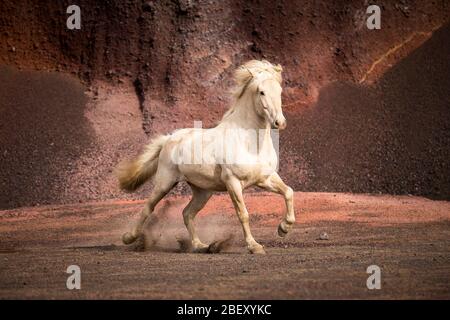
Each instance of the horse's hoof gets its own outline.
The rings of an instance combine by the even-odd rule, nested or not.
[[[133,251],[140,252],[146,251],[147,247],[145,234],[141,233],[136,238],[133,243],[133,248],[132,246]]]
[[[284,237],[286,236],[288,232],[283,229],[281,225],[281,223],[278,227],[278,234],[280,237]]]
[[[132,243],[136,241],[137,237],[133,236],[130,232],[127,232],[123,234],[122,238],[122,242],[126,245],[132,244]]]
[[[228,236],[228,238],[220,240],[217,240],[211,243],[208,247],[208,253],[219,253],[231,247],[233,240],[233,236],[232,234]]]
[[[192,253],[209,253],[209,246],[205,246],[207,247],[197,247],[192,249]]]
[[[201,242],[192,245],[192,252],[195,253],[208,253],[209,251],[210,246],[202,243]]]
[[[262,255],[266,254],[266,253],[263,246],[259,245],[257,246],[255,246],[251,248],[249,248],[249,252],[252,254],[264,254]]]

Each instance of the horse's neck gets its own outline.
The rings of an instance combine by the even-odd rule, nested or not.
[[[267,153],[275,150],[272,139],[271,134],[271,128],[269,124],[268,124],[266,128],[264,130],[263,137],[258,139],[258,143],[259,143],[258,147],[260,154],[267,154]]]
[[[230,114],[225,117],[218,126],[225,128],[231,128],[254,129],[266,129],[268,125],[267,121],[256,114],[251,97],[247,94],[235,101],[233,106],[232,106]]]
[[[263,151],[273,150],[273,145],[271,135],[271,128],[268,121],[258,116],[252,103],[252,98],[244,96],[238,100],[232,108],[233,111],[222,120],[218,127],[228,129],[233,129],[256,130],[256,134],[258,146],[258,150]],[[254,139],[255,135],[254,131],[251,135],[243,134],[239,136],[242,140]],[[254,141],[241,141],[245,144],[250,143],[254,143]]]

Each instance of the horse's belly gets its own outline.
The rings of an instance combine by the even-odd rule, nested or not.
[[[221,169],[219,165],[212,165],[190,164],[183,164],[179,166],[179,170],[184,180],[200,188],[205,189],[217,191],[226,191],[226,187],[221,178]]]

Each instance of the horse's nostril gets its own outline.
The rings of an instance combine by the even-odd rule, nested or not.
[[[279,127],[279,121],[277,121],[279,120],[275,121],[275,123],[274,123],[277,128]]]

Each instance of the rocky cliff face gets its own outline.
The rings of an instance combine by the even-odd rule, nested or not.
[[[15,1],[4,0],[0,12],[0,63],[11,67],[1,69],[0,109],[1,115],[0,139],[2,143],[0,208],[49,202],[68,202],[125,196],[117,190],[111,170],[120,158],[135,154],[152,134],[192,125],[194,120],[202,120],[205,126],[214,125],[228,106],[231,71],[250,58],[265,59],[284,66],[284,103],[289,125],[281,140],[281,175],[298,190],[409,193],[444,197],[450,195],[449,170],[449,33],[448,26],[450,7],[447,1],[381,1],[382,17],[381,30],[368,30],[365,26],[367,1],[146,1],[80,1],[82,30],[68,30],[66,25],[68,1]],[[148,187],[135,196],[143,197]]]

